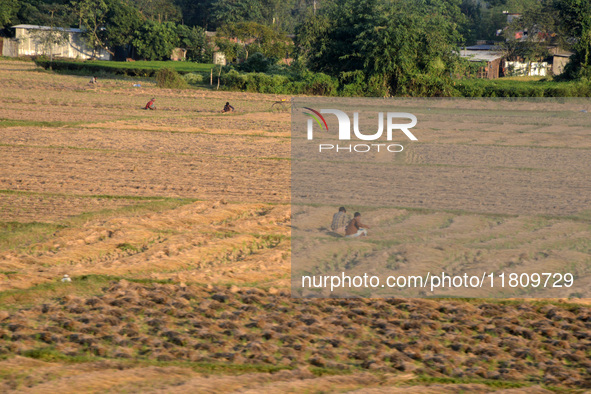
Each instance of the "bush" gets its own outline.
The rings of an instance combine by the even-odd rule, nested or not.
[[[192,73],[188,73],[183,76],[183,77],[185,81],[189,84],[190,84],[194,85],[203,83],[204,78],[202,74]]]
[[[338,81],[334,78],[328,75],[321,73],[315,73],[313,74],[308,74],[305,78],[304,91],[303,93],[307,94],[329,96],[336,96],[339,85]]]
[[[254,53],[244,62],[237,67],[240,71],[249,72],[259,72],[263,73],[268,71],[273,62],[269,59],[265,57],[262,53]]]
[[[241,74],[235,70],[230,70],[230,71],[222,75],[221,80],[226,88],[234,90],[245,90],[246,84],[246,74]]]
[[[225,89],[277,94],[303,94],[329,96],[362,97],[384,97],[389,95],[388,81],[378,75],[368,78],[360,71],[341,73],[339,79],[320,73],[313,73],[304,69],[297,72],[278,66],[272,66],[268,72],[278,71],[273,74],[256,72],[250,73],[242,73],[230,67],[225,67],[221,80]],[[586,81],[574,82],[559,82],[551,80],[543,80],[539,81],[498,79],[494,80],[472,79],[454,80],[444,75],[436,76],[425,74],[418,74],[407,80],[404,87],[406,95],[420,97],[585,97],[591,96],[591,83]]]
[[[182,89],[187,87],[187,83],[175,70],[168,68],[162,68],[156,72],[156,76],[157,86],[161,88]]]

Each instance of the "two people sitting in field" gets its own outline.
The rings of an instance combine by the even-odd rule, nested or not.
[[[155,104],[155,98],[152,98],[146,105],[144,109],[147,110],[154,110],[156,109]]]
[[[366,225],[361,222],[361,215],[359,212],[355,212],[353,219],[350,219],[350,216],[347,215],[345,207],[340,207],[338,212],[333,215],[333,221],[332,219],[331,229],[334,231],[339,231],[343,229],[345,233],[345,237],[351,238],[361,236],[368,236],[367,231],[370,227]]]
[[[154,110],[156,109],[155,104],[155,98],[153,98],[145,105],[144,109],[147,110]],[[229,112],[233,112],[235,111],[234,107],[229,104],[227,101],[222,111],[220,112],[224,113]]]
[[[229,104],[229,102],[226,102],[226,103],[222,111],[221,111],[222,113],[233,112],[235,111],[234,107]]]

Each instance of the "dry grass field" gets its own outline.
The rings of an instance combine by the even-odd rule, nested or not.
[[[132,87],[137,80],[100,78],[98,87],[88,86],[88,77],[66,76],[38,70],[32,63],[0,60],[0,392],[314,392],[519,393],[582,392],[591,388],[591,306],[584,300],[522,301],[513,300],[297,299],[290,297],[291,214],[290,201],[290,113],[269,110],[278,96],[201,90],[176,91],[156,88],[151,81],[141,81],[142,88]],[[407,228],[390,262],[401,266],[425,259],[421,252],[439,253],[453,264],[487,259],[500,250],[517,264],[542,259],[574,259],[582,265],[589,254],[590,217],[578,209],[570,218],[575,226],[553,217],[537,220],[516,215],[499,219],[483,214],[453,214],[438,208],[432,210],[398,209],[388,212]],[[476,138],[499,146],[511,131],[499,136],[481,129],[475,135],[434,135],[430,143],[406,157],[409,171],[441,159],[432,168],[464,161],[461,155],[441,158],[438,144]],[[589,135],[581,135],[561,143],[583,158],[570,157],[568,164],[577,168],[576,180],[590,173],[583,165],[590,148]],[[545,256],[532,254],[530,232],[546,233],[547,249],[558,250]],[[453,249],[453,243],[490,245],[485,254],[473,255],[470,248]],[[555,146],[560,137],[545,132],[537,136],[540,146]],[[238,110],[235,114],[218,113],[227,100]],[[156,97],[156,112],[141,109],[151,97]],[[314,222],[318,216],[310,214],[310,228],[315,231],[327,223]],[[318,207],[316,212],[330,217],[333,208]],[[585,200],[581,193],[571,196],[580,206]],[[529,136],[521,132],[518,140],[527,145]],[[67,273],[73,282],[60,282]],[[494,152],[483,146],[483,156]],[[400,201],[412,208],[414,201]]]
[[[329,295],[325,288],[301,288],[301,275],[360,275],[366,273],[380,277],[419,275],[425,278],[442,272],[460,277],[464,274],[476,279],[493,272],[521,276],[521,286],[503,286],[499,279],[491,288],[489,279],[484,286],[426,289],[412,286],[393,289],[377,286],[334,290],[330,296],[358,295],[376,297],[407,296],[519,298],[591,298],[591,100],[576,98],[555,100],[541,99],[512,100],[436,99],[398,99],[385,102],[381,99],[357,99],[350,103],[350,113],[368,107],[375,112],[401,111],[415,114],[420,121],[412,130],[419,141],[410,141],[399,131],[391,140],[404,145],[404,151],[397,153],[377,152],[320,151],[316,144],[348,146],[349,142],[338,141],[335,134],[314,130],[314,142],[307,139],[302,107],[329,108],[334,99],[306,98],[294,100],[294,125],[292,151],[292,273],[295,293]],[[345,239],[327,228],[337,206],[347,206],[350,215],[359,210],[371,230],[368,238]],[[539,278],[540,273],[554,273],[555,282],[548,286],[528,285],[524,274]],[[376,129],[376,121],[368,110],[359,127],[367,133]],[[337,128],[335,116],[326,115],[330,131]],[[569,284],[555,283],[562,274],[574,280]],[[341,99],[339,105],[349,105],[348,100]]]

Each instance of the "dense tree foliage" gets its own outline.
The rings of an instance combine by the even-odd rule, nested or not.
[[[177,25],[177,32],[179,39],[179,46],[187,50],[186,56],[188,60],[206,63],[210,61],[212,57],[212,52],[211,48],[207,43],[205,31],[203,28],[197,26],[190,28],[185,25]]]
[[[309,69],[357,86],[363,82],[370,90],[384,94],[446,94],[448,86],[460,63],[456,54],[460,46],[474,44],[479,40],[491,40],[503,45],[509,58],[533,61],[547,57],[549,43],[575,52],[566,74],[571,78],[591,78],[591,0],[0,0],[0,29],[21,23],[68,27],[82,26],[86,31],[85,40],[95,49],[103,48],[112,53],[124,51],[125,55],[148,59],[168,59],[175,45],[186,49],[188,60],[210,61],[213,50],[222,50],[230,61],[239,62],[250,60],[244,67],[252,69],[267,68],[279,59],[298,54],[291,71],[302,75]],[[205,30],[218,32],[216,40],[206,37]],[[508,13],[520,13],[519,17],[508,23]],[[295,50],[289,43],[295,35]],[[2,34],[10,34],[10,30],[4,29]]]
[[[180,22],[182,18],[181,8],[177,5],[175,1],[167,0],[126,0],[129,5],[135,7],[143,17],[152,21],[156,21],[160,23],[169,21],[174,22]]]
[[[568,35],[572,44],[572,49],[576,52],[566,71],[567,77],[576,78],[578,77],[591,78],[591,2],[587,0],[555,0],[554,7],[558,12],[560,16],[560,24],[561,30],[565,36]]]
[[[369,82],[378,83],[386,94],[398,93],[413,94],[424,88],[430,90],[432,94],[445,94],[446,82],[457,60],[453,51],[462,38],[458,30],[458,21],[463,20],[458,2],[446,0],[400,0],[396,1],[380,0],[352,0],[342,4],[334,4],[311,16],[298,32],[297,40],[301,55],[312,70],[336,76],[362,70]]]
[[[277,60],[287,57],[288,53],[288,38],[283,32],[274,30],[271,28],[255,22],[241,22],[227,24],[221,27],[218,31],[218,42],[220,46],[229,46],[230,44],[223,42],[229,38],[234,38],[241,41],[237,47],[244,52],[244,60],[248,60],[249,54],[262,53],[265,57]]]
[[[138,55],[143,59],[148,60],[164,60],[169,59],[173,49],[177,46],[179,40],[174,23],[170,22],[159,23],[154,21],[148,20],[140,26],[132,42],[137,51]]]
[[[10,24],[16,17],[17,12],[20,8],[21,4],[18,0],[0,0],[0,26],[6,26]]]
[[[228,23],[247,22],[254,22],[262,24],[291,33],[295,31],[295,26],[302,22],[307,12],[313,10],[314,0],[176,0],[182,11],[184,24],[202,26],[208,30],[214,30]],[[316,0],[316,4],[327,3],[334,0]]]

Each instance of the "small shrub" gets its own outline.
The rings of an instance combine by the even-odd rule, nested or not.
[[[192,73],[188,73],[183,76],[183,77],[185,81],[189,84],[190,84],[194,85],[203,83],[204,78],[202,74]]]
[[[179,89],[183,89],[187,87],[187,83],[175,70],[168,68],[161,68],[156,74],[157,86],[161,88]]]

